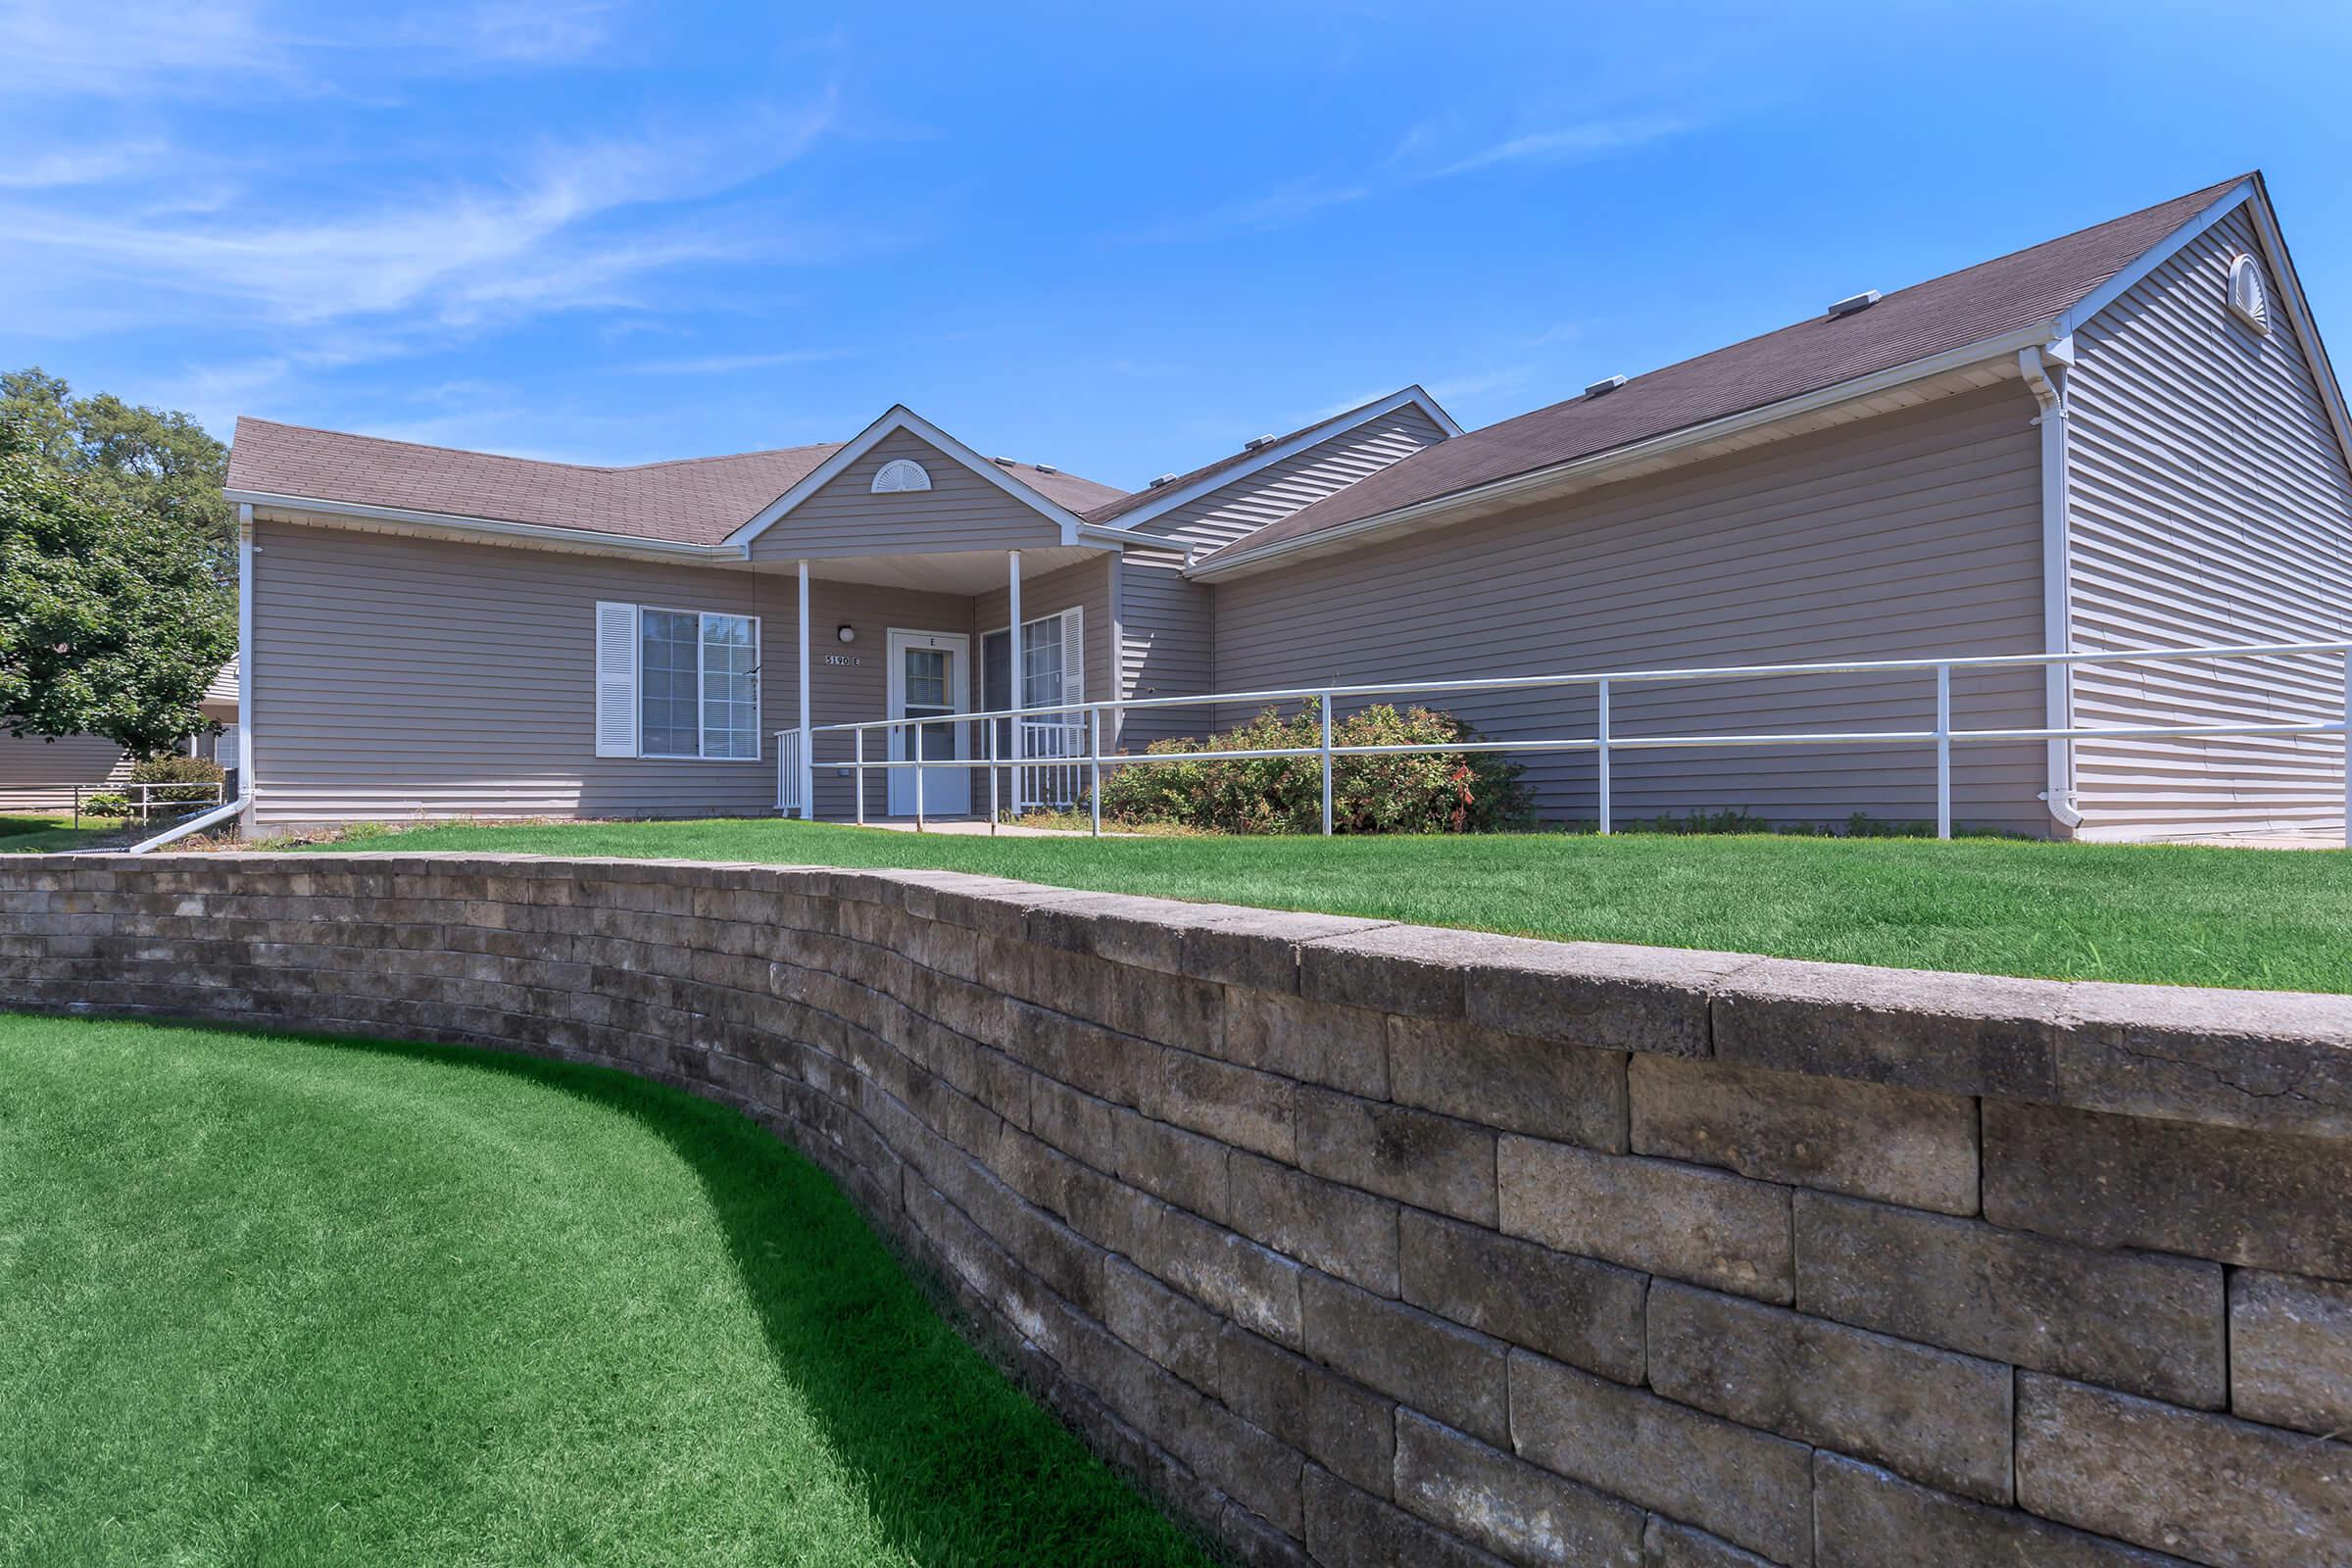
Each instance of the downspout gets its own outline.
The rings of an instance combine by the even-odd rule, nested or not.
[[[2042,347],[2028,346],[2018,352],[2019,370],[2041,410],[2033,421],[2040,432],[2043,636],[2045,653],[2072,652],[2071,539],[2069,520],[2069,412],[2064,383],[2076,358],[2072,338],[2066,335]],[[2072,740],[2052,739],[2045,743],[2047,786],[2042,798],[2053,820],[2070,835],[2084,820],[2075,803],[2074,747]],[[2073,728],[2073,666],[2054,662],[2044,667],[2044,729]]]
[[[251,822],[245,818],[254,805],[252,705],[253,602],[252,597],[253,509],[250,503],[238,504],[238,769],[240,790],[238,797],[120,852],[139,856],[235,817],[241,829],[250,837]]]

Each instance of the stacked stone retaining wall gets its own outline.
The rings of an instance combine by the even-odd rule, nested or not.
[[[397,857],[185,856],[0,862],[0,1005],[254,1022],[456,1042],[614,1066],[741,1107],[835,1174],[875,1224],[941,1275],[1013,1367],[1101,1450],[1250,1562],[1870,1568],[1901,1564],[2253,1568],[2352,1563],[2352,1005],[2344,999],[1992,979],[1504,937],[1029,887],[966,875],[657,862]]]

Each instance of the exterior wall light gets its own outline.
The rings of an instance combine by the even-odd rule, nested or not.
[[[853,643],[856,639],[856,632],[854,626],[848,623],[842,623],[837,628],[836,634],[839,641],[844,644]]]

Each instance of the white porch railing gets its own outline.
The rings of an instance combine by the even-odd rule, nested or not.
[[[1101,831],[1101,776],[1102,768],[1181,761],[1298,757],[1321,760],[1322,832],[1332,833],[1334,759],[1361,755],[1592,752],[1596,755],[1599,832],[1612,832],[1612,759],[1628,751],[1796,745],[1920,746],[1934,748],[1937,837],[1952,835],[1951,753],[1957,745],[2113,738],[2192,738],[2230,736],[2342,736],[2347,753],[2345,843],[2352,847],[2352,641],[2140,649],[2105,652],[1574,672],[1548,675],[1304,687],[1064,704],[925,720],[888,719],[812,726],[812,736],[851,736],[861,819],[865,769],[943,766],[940,761],[867,760],[864,733],[943,723],[979,723],[991,742],[988,759],[960,764],[987,768],[995,818],[995,719],[1014,718],[1017,732],[1052,728],[1079,748],[1054,752],[1054,762],[1036,771],[1081,780],[1096,833]],[[2322,712],[2277,721],[1961,729],[1952,725],[1951,686],[1954,673],[2096,663],[2140,663],[2269,659],[2295,656],[2330,657],[2340,669],[2342,698]],[[1612,730],[1612,692],[1636,684],[1847,674],[1868,675],[1909,671],[1934,676],[1931,727],[1905,730],[1629,735]],[[1446,697],[1561,688],[1590,688],[1596,703],[1592,734],[1507,740],[1478,739],[1442,743],[1340,745],[1334,743],[1333,709],[1338,700]],[[1313,700],[1321,705],[1320,744],[1309,747],[1147,754],[1102,753],[1102,728],[1124,710],[1279,704]]]
[[[777,780],[776,809],[781,812],[802,810],[803,806],[802,796],[805,772],[801,764],[801,735],[798,729],[776,731]]]
[[[1023,719],[1016,725],[1021,744],[1015,760],[1054,760],[1043,765],[1031,763],[1017,767],[1015,810],[1034,806],[1059,810],[1071,809],[1084,798],[1086,789],[1087,723],[1084,715],[1074,713],[1066,718]]]

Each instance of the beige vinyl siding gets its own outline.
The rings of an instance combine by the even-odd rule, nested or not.
[[[1079,700],[1106,699],[1114,695],[1111,685],[1113,625],[1110,556],[1023,579],[1022,613],[1025,622],[1073,608],[1081,609],[1085,693]],[[978,640],[983,633],[1005,629],[1009,619],[1009,594],[1006,588],[997,588],[972,599],[974,650],[972,689],[975,710],[979,700]]]
[[[1120,695],[1143,698],[1186,695],[1213,690],[1214,592],[1184,577],[1182,552],[1137,546],[1127,550],[1121,568],[1123,622]],[[1211,715],[1208,708],[1135,709],[1124,713],[1118,743],[1127,750],[1140,751],[1155,740],[1203,734]]]
[[[2031,398],[2012,382],[1531,509],[1229,580],[1217,586],[1215,685],[1221,689],[1629,668],[2037,652],[2041,636],[2038,442]],[[1935,762],[1929,746],[1868,746],[1620,753],[1614,801],[1620,819],[1734,808],[1788,821],[1838,822],[1859,809],[1885,821],[1932,817]],[[1933,678],[1923,674],[1624,687],[1616,696],[1616,735],[1931,728]],[[1963,747],[1954,760],[1956,813],[1961,824],[2045,832],[2042,753],[2033,746]],[[1592,733],[1591,696],[1550,692],[1458,699],[1443,703],[1496,739]],[[1955,680],[1955,723],[1978,727],[2038,724],[2042,707],[2037,674],[2002,672]],[[1584,819],[1596,810],[1591,754],[1524,757],[1544,817]]]
[[[1016,496],[1007,493],[909,432],[894,431],[751,542],[752,558],[762,561],[813,560],[906,551],[963,552],[1062,544],[1060,526]],[[917,461],[929,472],[932,490],[872,494],[873,475],[887,463],[900,459]]]
[[[264,824],[451,815],[676,816],[771,812],[776,785],[773,732],[797,722],[796,587],[791,576],[640,562],[592,555],[450,542],[264,519],[255,529],[255,669],[246,694],[254,732],[259,820]],[[756,613],[761,618],[761,753],[756,761],[595,758],[593,754],[594,611],[599,599],[728,613]],[[821,631],[811,679],[818,721],[882,715],[887,668],[884,630],[891,625],[967,626],[969,600],[819,580],[811,584],[811,620]],[[850,784],[820,765],[816,784],[820,812],[847,814]],[[858,643],[842,649],[832,629],[845,620],[858,628]],[[857,661],[840,666],[821,662],[831,652]]]
[[[1128,557],[1122,659],[1123,694],[1170,696],[1211,690],[1211,644],[1216,631],[1212,592],[1181,576],[1185,548],[1205,553],[1258,529],[1445,438],[1446,434],[1418,406],[1409,405],[1344,429],[1311,446],[1136,526],[1134,532],[1170,540],[1172,550],[1132,549]],[[1200,735],[1211,718],[1207,709],[1142,710],[1125,715],[1121,744],[1138,751],[1155,739]]]
[[[75,784],[95,788],[127,781],[131,762],[121,747],[99,736],[77,735],[52,740],[34,736],[16,738],[0,733],[0,812],[65,809],[72,804]]]
[[[2227,309],[2228,269],[2235,255],[2263,253],[2242,208],[2197,238],[2080,330],[2069,389],[2072,638],[2081,650],[2322,640],[2345,637],[2352,599],[2352,486],[2307,355],[2280,298],[2277,269],[2264,257],[2271,335],[2255,333]],[[2231,737],[2201,740],[2141,739],[2078,743],[2075,771],[2085,835],[2135,836],[2337,827],[2343,819],[2341,744],[2328,738]],[[2082,724],[2272,722],[2336,712],[2343,701],[2341,664],[2331,657],[2192,664],[2083,666],[2076,673],[2074,715]]]

